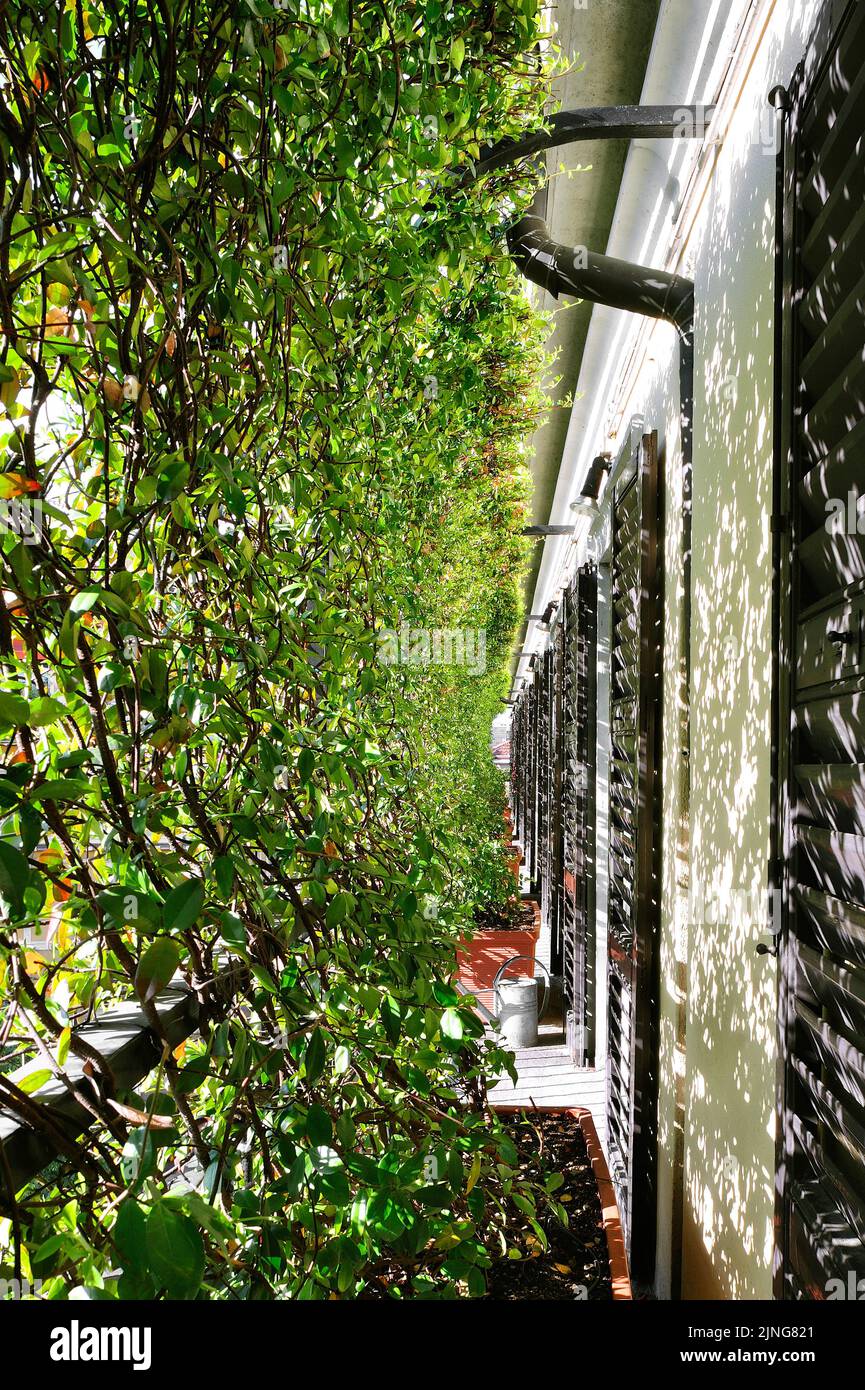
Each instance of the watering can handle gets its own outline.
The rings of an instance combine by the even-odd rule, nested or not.
[[[518,961],[525,960],[532,961],[535,966],[539,966],[544,972],[543,986],[544,990],[542,1003],[538,1011],[538,1023],[544,1019],[551,995],[551,979],[549,969],[544,963],[533,956],[518,954],[510,958],[501,965],[497,971],[493,983],[493,990],[494,1008],[497,1000],[499,982],[505,971],[513,964]]]

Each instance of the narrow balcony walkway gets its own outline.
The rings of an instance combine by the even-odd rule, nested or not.
[[[586,1107],[591,1113],[599,1139],[606,1155],[607,1145],[605,1102],[605,1075],[602,1069],[576,1067],[570,1059],[559,1023],[541,1024],[539,1044],[535,1047],[516,1050],[515,1056],[518,1079],[516,1086],[508,1077],[494,1086],[490,1093],[490,1103],[494,1108],[517,1107]]]
[[[604,1068],[580,1068],[574,1065],[567,1049],[561,1017],[549,1017],[540,1024],[538,1045],[514,1052],[518,1079],[515,1085],[508,1076],[490,1088],[489,1103],[496,1109],[515,1107],[584,1107],[590,1111],[605,1157],[607,1152]],[[461,985],[473,994],[487,1018],[495,1010],[491,983],[498,967],[511,957],[528,950],[525,934],[520,932],[486,933],[487,939],[482,945],[476,937],[471,960],[466,958],[460,971]],[[536,958],[548,966],[550,951],[549,931],[542,928],[535,950]],[[513,968],[512,975],[532,973],[531,965],[525,960]],[[520,891],[525,895],[528,888],[524,870],[519,870]]]

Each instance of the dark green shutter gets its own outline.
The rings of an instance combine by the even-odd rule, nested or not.
[[[563,1011],[568,1049],[577,1065],[592,1065],[594,1058],[594,1009],[593,1000],[595,825],[594,818],[597,585],[597,573],[593,566],[579,570],[566,593],[561,616],[562,638],[564,651],[562,825],[563,836],[562,929]]]
[[[563,930],[564,908],[563,860],[564,845],[565,711],[564,697],[565,671],[565,630],[561,606],[554,624],[550,649],[551,666],[550,823],[549,873],[547,886],[546,919],[550,932],[550,969],[554,976],[561,976],[563,967]]]
[[[779,1127],[776,1291],[783,1297],[825,1298],[829,1279],[865,1275],[865,707],[865,514],[857,506],[865,490],[865,5],[826,6],[820,28],[792,86],[783,163],[779,310],[782,335],[779,376],[779,505],[775,526],[779,556],[777,802],[776,882],[782,898]]]
[[[634,1279],[649,1284],[654,1274],[656,1219],[658,1021],[658,971],[660,811],[661,635],[662,614],[659,566],[659,503],[657,434],[644,435],[631,474],[616,485],[613,506],[609,815],[608,1026],[607,1114],[611,1172],[617,1191]]]
[[[538,700],[538,801],[537,824],[537,888],[545,921],[549,914],[551,855],[552,841],[552,764],[553,742],[552,713],[552,653],[548,647],[540,661]]]

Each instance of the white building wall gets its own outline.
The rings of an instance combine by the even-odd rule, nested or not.
[[[678,346],[671,328],[596,309],[586,353],[585,395],[575,409],[552,522],[562,521],[595,452],[615,449],[624,423],[637,413],[658,430],[665,490],[663,830],[657,1295],[703,1299],[769,1299],[773,1240],[777,983],[774,959],[754,950],[768,923],[767,879],[770,823],[771,605],[775,195],[774,122],[766,99],[773,85],[789,82],[820,9],[819,0],[759,0],[729,4],[665,0],[643,101],[727,100],[718,142],[691,192],[691,217],[680,217],[693,152],[635,144],[629,158],[610,252],[692,274],[696,283],[695,394],[691,575],[687,586],[678,382]],[[534,610],[583,551],[564,543],[548,549]],[[690,656],[690,692],[684,678]]]
[[[705,889],[706,910],[693,910],[689,961],[682,1287],[687,1298],[759,1299],[772,1297],[777,983],[774,958],[754,950],[768,923],[768,861],[770,848],[771,540],[773,429],[775,163],[767,96],[774,85],[788,82],[802,55],[820,5],[788,2],[773,6],[717,162],[696,242],[695,432],[691,651],[691,859],[693,900]]]

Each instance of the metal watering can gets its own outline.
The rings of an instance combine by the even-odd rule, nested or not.
[[[551,981],[550,972],[544,964],[531,956],[515,955],[502,964],[495,976],[493,983],[493,1003],[494,1015],[499,1020],[501,1040],[514,1049],[535,1046],[538,1041],[538,1025],[547,1012],[551,991]],[[542,1003],[538,1006],[538,980],[535,976],[503,981],[502,976],[515,962],[530,960],[544,971]]]

